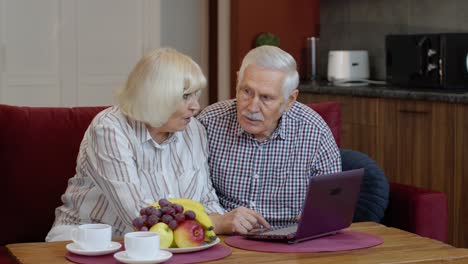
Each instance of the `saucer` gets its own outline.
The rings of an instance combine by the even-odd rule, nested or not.
[[[67,250],[75,254],[89,256],[95,256],[107,254],[114,252],[121,248],[122,246],[120,243],[112,241],[110,245],[107,249],[95,250],[87,250],[83,249],[75,243],[70,243],[66,245]]]
[[[184,248],[168,248],[164,250],[166,250],[172,253],[183,253],[194,252],[204,250],[209,248],[219,243],[221,238],[217,237],[216,240],[215,240],[210,243],[206,243],[200,246]]]
[[[147,264],[160,263],[165,261],[171,258],[172,257],[172,253],[164,250],[160,250],[160,254],[158,254],[155,258],[151,259],[135,259],[128,257],[126,251],[121,251],[114,254],[114,258],[121,262],[131,264]]]

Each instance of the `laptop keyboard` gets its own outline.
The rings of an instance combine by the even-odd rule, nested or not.
[[[290,226],[284,227],[282,227],[264,232],[262,232],[262,235],[276,235],[283,236],[291,234],[295,234],[297,230],[297,224],[295,224]]]

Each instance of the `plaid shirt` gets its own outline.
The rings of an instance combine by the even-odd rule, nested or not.
[[[340,153],[329,128],[320,116],[309,107],[297,101],[289,111],[284,113],[277,128],[268,139],[263,142],[259,142],[243,130],[237,121],[236,100],[227,100],[212,105],[203,110],[198,118],[207,130],[210,153],[209,162],[212,181],[222,205],[229,211],[240,206],[248,207],[262,214],[272,226],[281,226],[294,223],[301,210],[306,193],[309,179],[313,176],[341,171],[341,162]]]

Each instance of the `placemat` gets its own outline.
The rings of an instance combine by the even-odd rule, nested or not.
[[[224,258],[228,256],[232,253],[232,249],[226,246],[218,244],[205,250],[199,251],[198,252],[182,253],[173,254],[171,258],[165,262],[165,264],[186,263],[194,263],[210,261],[216,260]],[[122,249],[110,254],[98,256],[84,256],[72,253],[67,251],[65,257],[70,261],[81,264],[93,264],[97,263],[102,264],[119,264],[121,263],[112,256],[119,251],[124,251],[123,247]]]
[[[350,231],[344,231],[337,234],[318,238],[294,244],[290,244],[283,242],[274,242],[248,239],[241,236],[234,236],[226,238],[224,241],[227,245],[245,250],[267,252],[295,253],[316,252],[325,252],[338,251],[351,250],[371,247],[383,243],[383,239],[377,236],[365,233]]]

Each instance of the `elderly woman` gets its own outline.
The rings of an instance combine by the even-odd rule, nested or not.
[[[45,241],[70,240],[72,227],[86,223],[107,223],[113,227],[114,236],[120,236],[132,230],[132,221],[139,213],[140,209],[162,198],[181,197],[194,199],[203,203],[208,213],[221,215],[225,212],[220,205],[209,177],[209,170],[207,166],[207,146],[205,129],[193,116],[199,112],[200,107],[198,101],[201,90],[206,86],[206,80],[199,66],[191,59],[173,49],[162,48],[149,53],[140,60],[130,74],[125,87],[117,96],[117,104],[100,112],[94,119],[85,133],[77,159],[76,175],[69,180],[67,189],[62,197],[63,205],[57,208],[55,221],[52,228],[47,236]],[[216,217],[215,224],[223,218]]]

